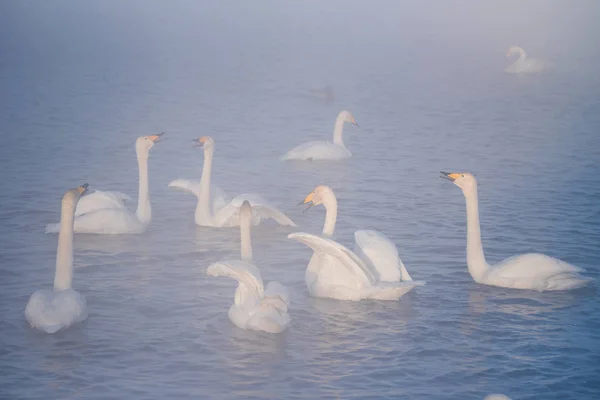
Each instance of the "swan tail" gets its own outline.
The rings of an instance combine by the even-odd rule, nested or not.
[[[367,298],[371,299],[380,300],[391,300],[389,301],[397,300],[409,292],[417,286],[421,286],[425,285],[425,281],[406,281],[408,282],[383,283],[379,285],[372,288],[368,293]]]
[[[569,290],[581,288],[585,287],[591,284],[594,280],[591,278],[585,277],[575,272],[565,272],[556,275],[547,280],[544,288],[540,288],[540,291],[549,290],[547,291],[565,290]]]
[[[200,183],[198,182],[188,180],[184,179],[177,179],[172,181],[168,185],[168,187],[183,191],[194,195],[199,197],[200,189]]]

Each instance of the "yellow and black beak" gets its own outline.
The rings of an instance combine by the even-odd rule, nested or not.
[[[148,136],[148,140],[149,139],[155,143],[165,140],[160,138],[165,134],[165,132],[161,132],[161,133],[153,135]]]
[[[80,196],[82,196],[88,193],[88,183],[84,183],[84,184],[78,187],[77,190],[79,192]]]
[[[305,197],[305,199],[297,204],[299,206],[304,204],[308,204],[308,206],[307,208],[303,210],[303,213],[307,211],[313,206],[314,206],[313,199],[315,193],[314,191],[309,194],[309,195]]]
[[[360,128],[359,124],[358,124],[354,118],[353,117],[351,123]]]
[[[461,174],[457,173],[452,173],[441,171],[440,172],[440,177],[451,181],[452,182],[453,182],[458,178],[459,178]]]
[[[194,144],[193,147],[203,147],[206,142],[208,138],[205,136],[195,139],[193,139]]]

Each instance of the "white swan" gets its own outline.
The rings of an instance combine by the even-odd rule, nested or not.
[[[542,71],[547,65],[543,61],[536,59],[528,58],[526,52],[522,47],[516,46],[511,46],[508,50],[506,54],[507,59],[513,55],[514,53],[518,53],[519,55],[518,59],[511,64],[505,68],[505,72],[518,74],[521,73],[534,73]]]
[[[198,200],[195,212],[195,223],[200,226],[221,227],[227,227],[238,226],[240,221],[239,214],[240,207],[245,200],[249,201],[253,208],[252,223],[257,226],[263,219],[271,218],[281,225],[295,226],[294,222],[275,207],[271,206],[260,196],[253,194],[240,194],[228,202],[223,191],[217,187],[211,186],[211,178],[212,164],[215,142],[211,137],[205,136],[195,140],[197,147],[202,147],[204,151],[204,160],[201,178],[199,183],[183,179],[177,179],[169,183],[169,187],[186,191],[197,196]]]
[[[478,206],[478,198],[477,181],[471,173],[453,173],[441,172],[441,177],[446,178],[462,189],[466,201],[467,219],[467,262],[468,270],[475,282],[488,285],[520,289],[528,289],[540,291],[561,290],[567,290],[586,286],[591,280],[580,275],[584,270],[569,264],[561,260],[541,254],[531,253],[511,257],[496,265],[489,265],[486,261],[482,247]]]
[[[351,157],[351,153],[346,147],[343,142],[342,135],[345,121],[358,126],[357,122],[350,112],[344,110],[339,113],[336,119],[333,136],[333,143],[324,141],[313,141],[300,145],[289,151],[280,160],[312,160],[316,161],[321,160],[338,160]]]
[[[136,234],[144,232],[150,222],[152,217],[149,193],[148,172],[148,165],[149,151],[160,139],[165,132],[154,135],[138,137],[136,141],[136,151],[138,163],[139,175],[139,183],[138,204],[136,212],[133,213],[123,206],[119,207],[115,207],[93,208],[86,212],[76,216],[74,226],[75,233],[116,234]],[[46,233],[51,233],[58,232],[60,228],[59,224],[49,224],[46,228]],[[110,201],[104,201],[102,204],[110,204]],[[101,204],[99,200],[96,205]]]
[[[60,232],[58,238],[58,245],[56,257],[56,267],[53,291],[47,290],[36,291],[31,297],[25,309],[25,316],[31,326],[48,333],[54,333],[75,323],[83,321],[87,318],[87,310],[85,297],[72,288],[73,270],[73,230],[75,209],[80,197],[85,194],[88,185],[84,184],[76,189],[70,189],[64,194],[61,205]]]
[[[327,237],[333,236],[337,217],[337,201],[332,189],[326,186],[318,186],[300,203],[309,204],[309,208],[314,205],[323,204],[326,210],[326,214],[322,237],[306,233],[293,233],[287,236],[312,248],[314,252],[306,270],[305,279],[309,292],[312,296],[356,301],[364,299],[397,300],[416,286],[425,283],[413,281],[399,257],[395,245],[382,234],[375,231],[361,230],[355,232],[355,253]]]
[[[231,321],[240,328],[277,333],[284,331],[289,326],[290,318],[288,313],[289,297],[286,287],[274,281],[269,282],[265,291],[259,269],[252,262],[251,234],[250,229],[252,221],[252,207],[248,201],[244,201],[240,208],[241,260],[223,261],[211,264],[206,271],[208,275],[217,277],[224,276],[232,278],[238,281],[238,286],[235,292],[234,304],[230,308],[228,314]]]

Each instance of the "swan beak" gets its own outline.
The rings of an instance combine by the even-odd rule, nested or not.
[[[78,193],[79,191],[80,196],[87,194],[88,190],[88,183],[85,183],[77,188]]]
[[[299,206],[304,204],[308,204],[308,206],[307,208],[303,210],[303,213],[307,211],[314,205],[313,200],[314,192],[311,192],[305,199],[297,204]]]
[[[353,118],[351,122],[351,123],[360,128],[359,124],[358,124],[354,118]]]
[[[203,147],[207,139],[207,138],[205,135],[204,137],[196,138],[198,139],[193,139],[194,144],[195,143],[192,147]]]
[[[456,173],[452,173],[441,171],[440,172],[440,177],[451,181],[452,182],[453,182],[458,178],[460,177],[460,174]]]
[[[157,143],[161,141],[164,141],[164,139],[161,140],[161,138],[165,133],[166,132],[161,132],[161,133],[154,135],[148,136],[149,139],[155,143]]]

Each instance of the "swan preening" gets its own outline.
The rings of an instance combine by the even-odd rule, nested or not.
[[[85,297],[72,288],[73,270],[73,231],[75,210],[80,197],[86,193],[88,185],[84,184],[75,189],[68,190],[63,197],[61,207],[60,228],[56,258],[56,264],[54,284],[54,290],[39,290],[32,295],[25,309],[25,316],[31,326],[48,333],[54,333],[71,325],[87,319],[87,310]]]
[[[488,285],[520,289],[528,289],[540,291],[563,290],[569,290],[585,286],[592,280],[579,274],[583,269],[576,267],[558,259],[541,254],[533,253],[520,255],[511,257],[493,266],[487,263],[484,254],[482,244],[479,218],[477,181],[471,173],[450,173],[441,171],[441,176],[449,180],[462,189],[466,201],[467,219],[467,262],[468,270],[475,282]]]
[[[355,240],[356,244],[354,252],[328,238],[333,235],[337,218],[337,200],[332,189],[326,186],[317,186],[301,203],[311,206],[322,204],[326,210],[326,214],[322,237],[306,233],[293,233],[287,236],[312,248],[314,252],[306,270],[305,279],[309,293],[313,296],[356,301],[364,299],[397,300],[415,287],[425,283],[413,281],[398,255],[395,245],[381,233],[369,230],[360,230],[355,232]]]
[[[251,230],[253,209],[248,201],[244,201],[239,210],[241,245],[241,260],[221,261],[211,264],[206,271],[208,275],[217,277],[222,276],[229,277],[238,281],[238,286],[235,292],[234,303],[229,309],[228,314],[231,321],[240,328],[276,333],[282,332],[288,327],[290,320],[288,312],[289,300],[287,288],[277,282],[272,281],[268,283],[265,290],[259,269],[252,263]]]
[[[134,214],[123,205],[124,195],[118,192],[95,192],[91,194],[93,200],[85,202],[85,208],[76,214],[74,225],[74,231],[78,233],[113,234],[138,234],[145,231],[152,217],[149,192],[148,171],[148,163],[149,153],[155,143],[159,142],[164,132],[156,135],[138,137],[135,143],[139,174],[138,206]],[[49,224],[46,228],[46,233],[59,232],[60,224]]]
[[[333,143],[324,141],[313,141],[300,145],[289,151],[280,160],[338,160],[351,157],[351,153],[344,144],[342,136],[345,122],[351,123],[358,126],[357,122],[350,112],[344,110],[339,113],[336,119],[333,135]]]
[[[183,179],[178,179],[169,183],[169,187],[183,190],[197,196],[198,200],[194,217],[195,223],[200,226],[221,227],[227,227],[238,226],[240,222],[239,210],[244,201],[248,201],[253,208],[252,219],[252,224],[257,225],[264,219],[271,218],[281,225],[295,226],[294,222],[275,207],[271,206],[260,196],[253,194],[240,194],[228,202],[223,191],[211,184],[212,163],[215,144],[214,139],[206,136],[194,140],[196,147],[202,147],[204,151],[204,160],[201,178],[199,183]]]
[[[528,58],[527,54],[523,48],[519,46],[512,46],[507,50],[506,57],[507,59],[511,57],[515,53],[519,54],[519,58],[511,64],[505,68],[505,72],[518,74],[521,73],[533,73],[542,71],[547,65],[543,61],[536,59],[532,58]]]

